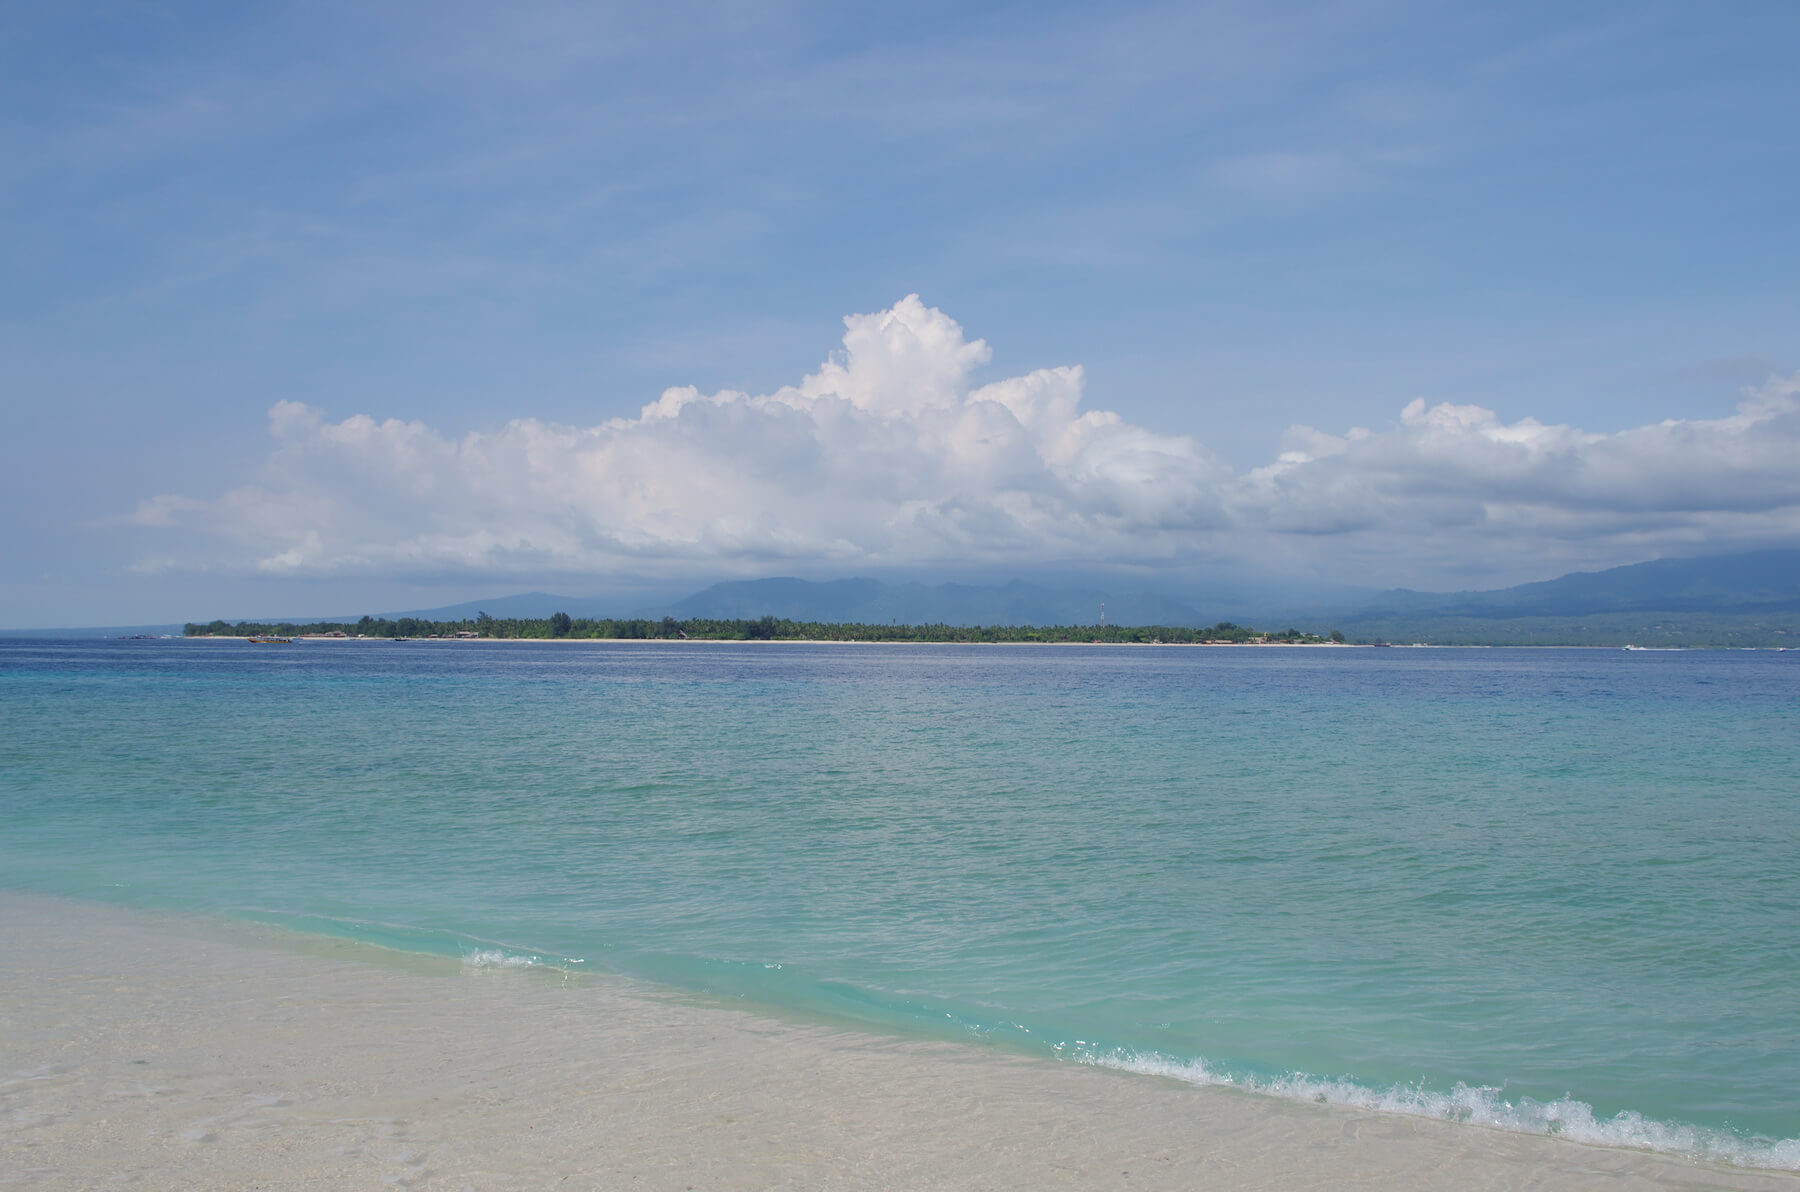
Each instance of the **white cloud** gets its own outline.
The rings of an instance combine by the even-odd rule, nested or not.
[[[1609,435],[1524,418],[1509,424],[1481,406],[1411,402],[1389,428],[1335,433],[1292,427],[1274,463],[1236,475],[1190,437],[1152,432],[1102,410],[1082,410],[1083,371],[1059,366],[976,386],[972,376],[992,355],[950,318],[912,295],[886,311],[847,318],[842,352],[797,384],[764,395],[671,388],[633,417],[581,428],[524,419],[452,440],[425,424],[357,415],[333,423],[307,405],[282,401],[269,412],[275,446],[258,483],[209,500],[169,494],[143,501],[131,519],[151,531],[186,530],[187,566],[222,566],[291,575],[608,574],[675,576],[813,569],[1067,562],[1188,568],[1225,557],[1309,560],[1315,570],[1354,568],[1349,578],[1393,583],[1434,569],[1558,570],[1547,561],[1599,565],[1668,551],[1800,535],[1800,378],[1771,379],[1727,419],[1665,422]]]

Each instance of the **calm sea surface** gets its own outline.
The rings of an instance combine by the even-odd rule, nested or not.
[[[1800,1169],[1800,653],[559,643],[63,642],[0,640],[0,886],[136,905],[223,913],[491,963],[546,963],[633,975],[785,1012],[1247,1087]]]

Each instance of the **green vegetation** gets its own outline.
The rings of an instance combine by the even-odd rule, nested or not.
[[[242,622],[187,623],[186,636],[284,636],[324,635],[386,639],[471,636],[486,638],[531,639],[864,641],[887,642],[1185,644],[1209,642],[1315,644],[1327,639],[1292,628],[1280,633],[1267,633],[1225,621],[1204,629],[1173,626],[1016,626],[890,625],[802,622],[768,616],[752,620],[695,619],[576,619],[561,611],[541,620],[492,618],[484,612],[467,621],[427,621],[409,617],[393,619],[365,617],[354,623],[318,622],[309,624]],[[1334,632],[1331,640],[1342,641],[1342,634]]]
[[[336,635],[384,639],[470,636],[501,639],[746,640],[1001,643],[1085,643],[1130,644],[1383,642],[1495,646],[1618,646],[1626,644],[1687,648],[1800,647],[1800,614],[1770,615],[1611,613],[1574,617],[1481,618],[1419,615],[1359,618],[1351,624],[1349,636],[1336,628],[1323,636],[1293,628],[1274,634],[1224,621],[1201,629],[1177,626],[961,626],[938,623],[921,625],[814,622],[764,616],[756,619],[576,618],[561,612],[545,618],[494,618],[484,613],[459,622],[365,617],[357,622],[276,623],[215,621],[185,625],[186,636],[271,636]]]

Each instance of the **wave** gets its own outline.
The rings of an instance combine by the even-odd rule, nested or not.
[[[548,962],[534,954],[520,954],[497,948],[468,949],[461,953],[461,961],[466,968],[517,968],[545,966]]]
[[[352,941],[386,951],[460,958],[465,968],[478,969],[544,967],[569,973],[588,972],[586,958],[541,951],[444,928],[426,927],[369,919],[257,908],[240,908],[229,912],[234,917],[300,934]]]
[[[1273,1077],[1232,1074],[1209,1067],[1204,1060],[1184,1060],[1159,1054],[1118,1050],[1109,1052],[1080,1052],[1069,1057],[1079,1062],[1136,1073],[1173,1078],[1190,1084],[1233,1088],[1294,1101],[1343,1105],[1367,1110],[1436,1119],[1520,1133],[1547,1135],[1595,1145],[1646,1150],[1748,1168],[1800,1171],[1800,1138],[1776,1139],[1763,1136],[1742,1136],[1718,1129],[1660,1121],[1630,1110],[1602,1118],[1589,1104],[1567,1097],[1553,1101],[1505,1097],[1501,1089],[1458,1084],[1447,1092],[1408,1084],[1375,1089],[1352,1081],[1294,1073]]]

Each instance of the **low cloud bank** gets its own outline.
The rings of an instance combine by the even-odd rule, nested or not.
[[[257,483],[210,499],[166,494],[142,502],[130,519],[147,529],[174,530],[140,569],[224,568],[276,575],[594,575],[710,576],[808,569],[853,573],[887,567],[1025,566],[1052,562],[1184,571],[1245,559],[1294,564],[1350,582],[1415,582],[1427,575],[1508,574],[1551,559],[1590,565],[1800,537],[1800,377],[1773,378],[1722,420],[1674,420],[1607,435],[1525,419],[1508,424],[1482,407],[1412,401],[1389,428],[1336,434],[1295,426],[1275,462],[1239,475],[1190,437],[1153,432],[1083,404],[1080,366],[1049,368],[979,386],[970,379],[991,353],[949,317],[910,295],[888,311],[847,317],[842,352],[797,384],[766,395],[670,388],[635,417],[579,428],[524,419],[452,440],[425,424],[358,415],[333,423],[307,405],[281,401],[269,411],[275,447]]]

